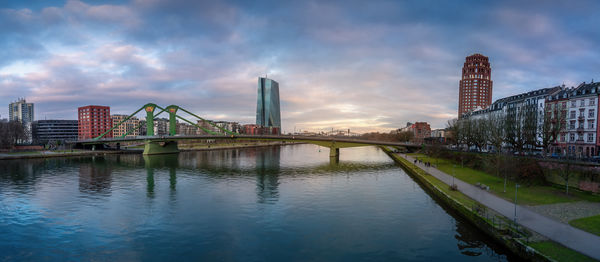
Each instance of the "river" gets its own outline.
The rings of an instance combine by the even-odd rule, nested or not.
[[[430,196],[378,147],[342,148],[339,163],[330,163],[328,150],[314,145],[279,146],[179,153],[172,155],[143,156],[135,154],[0,161],[0,260],[57,261],[71,260],[122,261],[384,261],[392,260],[413,261],[504,261],[517,259],[465,221],[457,217]]]

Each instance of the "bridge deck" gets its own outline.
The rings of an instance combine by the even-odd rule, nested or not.
[[[335,143],[336,147],[341,147],[364,146],[373,145],[394,146],[411,147],[409,148],[421,147],[421,145],[408,143],[381,141],[366,140],[360,139],[333,137],[303,136],[281,135],[196,135],[178,135],[176,136],[140,136],[133,138],[109,138],[96,140],[92,139],[68,142],[68,143],[93,144],[102,144],[128,142],[144,141],[155,142],[160,142],[186,140],[200,140],[223,139],[259,140],[269,140],[295,142],[304,142],[318,144],[331,144]]]

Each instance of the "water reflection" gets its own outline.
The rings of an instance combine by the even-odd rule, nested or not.
[[[112,172],[112,168],[110,163],[103,157],[93,157],[87,161],[82,161],[79,165],[79,191],[83,193],[92,194],[109,194],[111,186],[112,178],[111,176]]]
[[[259,150],[255,150],[256,166],[256,172],[257,178],[256,185],[257,201],[260,203],[272,203],[276,202],[279,196],[278,185],[279,187],[280,160],[281,147],[269,147]]]
[[[177,179],[176,175],[176,171],[179,166],[179,154],[162,154],[160,155],[143,155],[145,170],[146,168],[147,192],[147,196],[151,198],[155,197],[154,187],[155,189],[155,184],[154,175],[155,169],[160,169],[167,168],[169,171],[169,178],[170,188],[173,196],[176,189]]]

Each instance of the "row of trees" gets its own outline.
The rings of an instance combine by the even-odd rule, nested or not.
[[[9,149],[11,148],[20,141],[25,140],[26,136],[25,130],[23,126],[20,122],[16,121],[10,121],[8,122],[0,122],[0,148],[5,149]]]
[[[384,141],[397,142],[407,142],[411,140],[414,136],[413,132],[407,131],[400,132],[394,131],[392,131],[388,133],[384,133],[376,132],[366,133],[360,136],[361,139],[370,140]]]
[[[484,117],[479,118],[471,117],[460,119],[455,119],[448,121],[447,127],[450,132],[450,137],[455,144],[460,148],[462,146],[470,149],[474,148],[481,152],[489,146],[499,153],[503,148],[511,151],[522,152],[527,150],[542,149],[545,155],[548,151],[549,147],[558,140],[560,134],[565,128],[566,113],[557,109],[538,113],[535,103],[534,105],[508,109],[506,113],[501,112],[495,113],[493,112]]]
[[[541,112],[536,109],[536,104],[528,106],[508,109],[506,113],[500,111],[496,113],[492,112],[486,116],[478,118],[474,117],[464,118],[459,120],[455,119],[449,121],[447,126],[451,139],[458,148],[476,149],[480,151],[491,146],[492,150],[496,153],[494,157],[490,157],[490,166],[494,166],[496,175],[499,176],[503,173],[505,183],[504,190],[506,191],[507,174],[519,173],[518,178],[539,177],[543,175],[539,166],[521,159],[516,160],[509,156],[502,156],[502,152],[521,152],[542,149],[544,157],[552,144],[559,140],[560,135],[566,128],[566,111],[557,107]],[[559,170],[558,175],[563,178],[567,187],[567,195],[569,179],[573,175],[571,162],[568,157]],[[518,171],[507,172],[507,166],[518,166]],[[513,163],[506,163],[507,159]],[[521,163],[518,161],[526,161]]]

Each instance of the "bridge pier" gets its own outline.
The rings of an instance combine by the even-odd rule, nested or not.
[[[339,152],[340,148],[338,147],[331,146],[330,149],[330,162],[334,162],[337,163],[339,162],[339,157],[340,153]]]
[[[158,142],[146,141],[145,144],[143,155],[165,154],[175,153],[179,153],[177,142],[175,141],[170,141],[164,142],[163,146]]]

